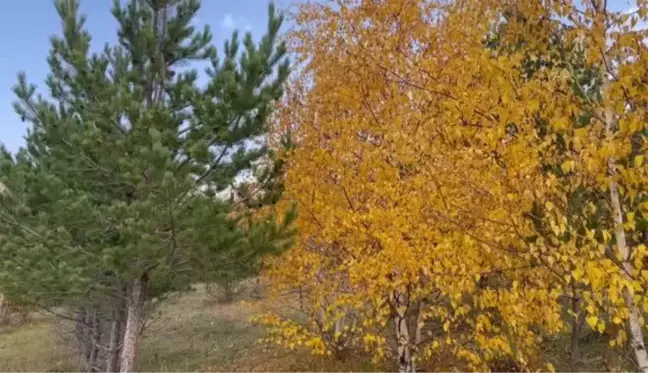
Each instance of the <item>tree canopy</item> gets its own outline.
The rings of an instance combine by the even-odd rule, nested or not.
[[[536,1],[397,1],[309,3],[299,7],[292,42],[304,65],[277,131],[291,130],[297,147],[287,156],[286,195],[297,201],[301,213],[298,220],[300,242],[281,258],[269,274],[278,292],[298,287],[304,294],[307,324],[269,314],[258,318],[269,327],[270,341],[293,347],[305,345],[318,354],[335,354],[353,348],[373,351],[377,359],[392,357],[401,371],[415,371],[417,361],[439,369],[449,355],[458,358],[449,369],[491,370],[505,358],[533,370],[553,367],[540,353],[541,341],[566,332],[579,336],[582,323],[599,334],[622,323],[609,342],[612,346],[631,344],[638,370],[648,369],[643,339],[646,282],[644,264],[645,114],[643,74],[646,54],[645,33],[632,27],[646,18],[646,3],[633,13],[611,12],[604,2]]]

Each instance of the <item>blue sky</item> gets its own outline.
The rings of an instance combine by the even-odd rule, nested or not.
[[[51,35],[60,33],[60,22],[52,0],[21,0],[7,2],[0,13],[0,89],[0,141],[13,153],[24,143],[23,137],[26,133],[27,123],[22,123],[11,107],[14,97],[10,87],[15,83],[17,71],[26,71],[29,82],[42,86],[48,70],[46,59],[49,48],[49,39]],[[267,25],[267,10],[268,0],[202,0],[202,6],[197,21],[197,25],[209,24],[214,35],[214,41],[218,49],[222,48],[223,42],[230,37],[233,30],[250,31],[256,39],[264,35]],[[111,43],[115,42],[116,24],[110,12],[112,0],[81,0],[81,12],[87,16],[87,27],[93,37],[93,47],[99,49],[107,42]],[[280,8],[292,2],[274,0]]]
[[[23,143],[23,137],[26,132],[26,124],[21,122],[14,112],[11,104],[14,98],[11,88],[15,81],[17,72],[25,70],[29,81],[41,87],[48,70],[45,59],[49,49],[49,37],[54,34],[58,34],[60,30],[60,22],[51,0],[20,0],[6,2],[0,15],[0,119],[0,141],[12,152],[17,150]],[[224,41],[230,36],[233,29],[248,30],[256,37],[262,36],[266,28],[268,0],[202,0],[203,5],[197,21],[198,24],[210,24],[217,47],[221,47]],[[112,0],[81,0],[81,11],[88,17],[87,26],[93,37],[93,47],[100,48],[106,42],[112,43],[115,39],[116,24],[109,12]],[[610,7],[615,10],[629,9],[635,5],[635,0],[609,0]],[[292,1],[274,1],[280,6],[294,2]]]

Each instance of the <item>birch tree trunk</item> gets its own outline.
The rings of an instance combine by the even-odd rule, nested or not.
[[[573,313],[572,326],[570,360],[570,367],[572,372],[578,372],[580,364],[580,341],[585,314],[581,311],[581,302],[579,293],[575,285],[572,285],[572,289],[571,308]]]
[[[397,343],[397,355],[398,359],[399,373],[409,373],[414,371],[413,366],[409,332],[407,322],[405,315],[397,314],[394,319],[396,331]]]
[[[630,281],[629,274],[632,269],[630,248],[627,245],[623,223],[623,212],[620,204],[617,184],[613,177],[616,172],[614,161],[610,159],[609,166],[611,175],[610,186],[610,194],[613,218],[615,226],[614,232],[617,243],[618,249],[623,259],[623,275]],[[632,292],[626,287],[623,290],[624,300],[630,312],[628,323],[630,338],[630,344],[635,356],[638,367],[641,372],[648,372],[648,355],[646,351],[641,323],[640,322],[640,312],[634,301]],[[607,110],[606,111],[606,118],[608,117]]]
[[[632,249],[628,247],[623,223],[623,211],[618,190],[616,161],[612,155],[607,160],[609,176],[609,190],[611,210],[614,226],[614,234],[618,250],[622,258],[623,275],[627,280],[631,280],[630,275],[632,267],[631,259]],[[646,351],[640,317],[640,312],[633,298],[633,294],[627,286],[623,290],[623,298],[630,312],[629,318],[627,322],[630,336],[630,344],[634,354],[639,371],[648,373],[648,355]],[[594,29],[602,30],[603,34],[600,39],[603,43],[602,47],[601,76],[603,80],[603,94],[609,93],[610,81],[610,75],[606,68],[613,66],[605,54],[608,49],[608,38],[606,1],[592,1],[595,13],[595,20]],[[604,109],[606,136],[608,140],[612,140],[617,127],[614,108],[610,102],[604,100]]]
[[[143,309],[147,286],[147,279],[145,274],[143,276],[132,281],[128,288],[127,310],[126,319],[126,325],[124,335],[124,340],[121,355],[121,363],[120,372],[124,373],[137,371],[139,354],[139,337],[143,316]]]
[[[422,330],[424,323],[424,316],[423,312],[425,305],[424,301],[422,300],[418,302],[415,321],[416,325],[414,327],[415,333],[413,346],[414,346],[411,359],[412,361],[412,372],[416,372],[416,361],[418,357],[419,349],[421,345],[422,341]]]
[[[404,295],[395,292],[389,301],[391,301],[394,314],[394,321],[397,344],[397,361],[400,373],[407,373],[414,372],[413,360],[409,328],[407,320],[407,302]]]

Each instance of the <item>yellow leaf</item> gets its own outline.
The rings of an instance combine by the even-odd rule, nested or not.
[[[532,99],[527,103],[527,107],[531,112],[535,112],[538,111],[540,107],[540,103],[538,99]]]
[[[611,287],[608,293],[608,296],[610,300],[613,304],[616,304],[619,299],[619,295],[617,289],[613,287]]]
[[[644,162],[644,156],[642,155],[636,155],[634,159],[634,166],[635,168],[639,168],[643,166]]]
[[[593,315],[589,316],[588,316],[586,320],[587,324],[593,329],[595,329],[597,325],[598,321],[598,317]]]
[[[599,333],[603,333],[605,329],[605,324],[601,321],[600,321],[597,326],[597,331],[598,329]]]
[[[561,164],[561,168],[564,173],[568,173],[574,169],[575,162],[571,159],[566,161]]]
[[[562,117],[560,118],[559,118],[553,122],[554,127],[558,130],[563,130],[568,128],[569,126],[569,122],[567,118]]]

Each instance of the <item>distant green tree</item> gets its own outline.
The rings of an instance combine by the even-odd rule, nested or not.
[[[51,71],[46,80],[49,97],[40,96],[22,73],[15,87],[17,113],[31,125],[24,148],[13,156],[4,149],[0,155],[0,180],[8,190],[0,199],[0,288],[13,300],[49,307],[62,305],[79,309],[78,323],[90,331],[94,343],[84,352],[89,369],[136,371],[145,300],[182,289],[197,279],[216,277],[218,273],[250,275],[264,255],[280,252],[291,243],[293,212],[283,217],[252,218],[249,214],[233,214],[236,202],[216,197],[223,191],[236,185],[237,179],[245,172],[257,174],[272,196],[277,174],[275,164],[266,172],[254,172],[270,155],[264,141],[265,127],[290,71],[285,45],[277,40],[283,19],[270,4],[267,35],[257,44],[248,32],[241,43],[236,31],[225,45],[222,59],[218,58],[208,26],[197,32],[191,24],[199,9],[199,0],[130,0],[125,6],[115,0],[112,12],[119,25],[117,45],[106,45],[101,53],[90,53],[90,36],[84,27],[85,17],[79,15],[78,0],[56,0],[56,7],[62,22],[62,37],[52,37],[48,63]],[[197,70],[186,67],[189,62],[208,62],[206,84],[199,84]],[[108,321],[110,332],[101,335],[93,325]],[[107,305],[114,307],[107,313],[98,309]]]

